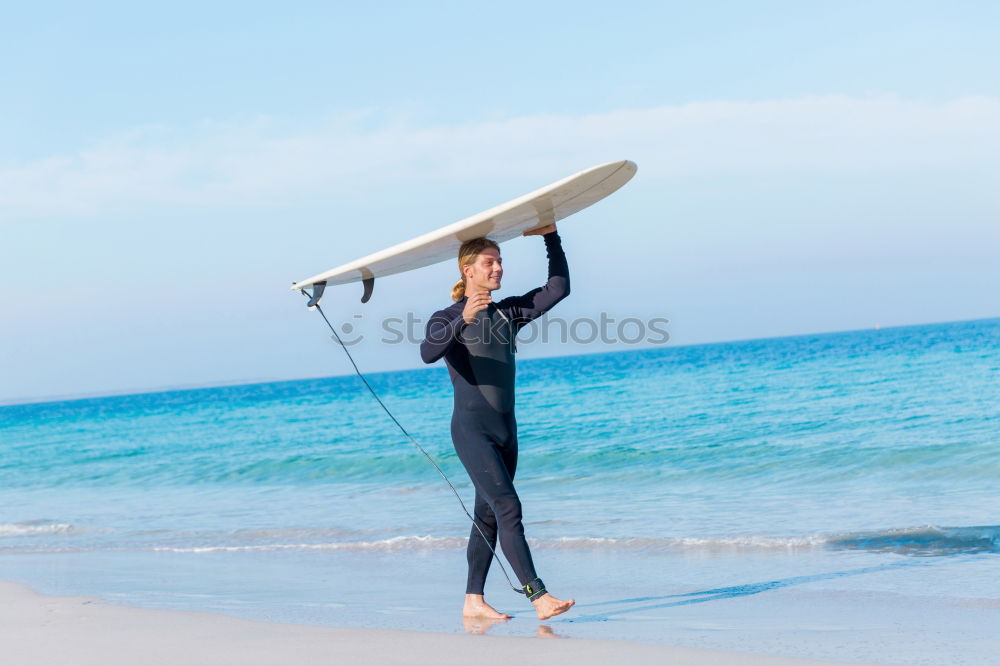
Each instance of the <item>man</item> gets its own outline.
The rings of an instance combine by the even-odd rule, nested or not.
[[[461,277],[452,290],[453,305],[434,313],[428,323],[420,354],[426,364],[444,357],[453,385],[455,398],[451,426],[453,444],[475,487],[474,519],[467,550],[468,574],[463,616],[506,620],[511,616],[498,611],[483,600],[484,586],[498,534],[502,549],[541,620],[567,611],[576,602],[557,599],[546,591],[543,582],[537,577],[524,533],[520,500],[513,485],[517,459],[517,436],[514,412],[515,338],[518,329],[543,314],[570,293],[568,268],[555,224],[527,232],[523,235],[542,235],[548,255],[549,277],[545,285],[520,296],[511,296],[494,304],[491,293],[500,288],[503,271],[498,244],[484,237],[467,241],[460,247],[458,259]]]

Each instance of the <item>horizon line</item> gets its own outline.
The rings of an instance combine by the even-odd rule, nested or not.
[[[216,380],[202,383],[178,384],[155,387],[134,388],[79,394],[67,394],[6,399],[0,399],[0,408],[118,397],[147,395],[232,387],[327,379],[351,376],[355,373],[346,372],[342,374],[287,378],[271,378]],[[890,330],[915,327],[980,322],[1000,320],[1000,316],[969,319],[928,322],[887,326],[876,325],[871,327],[817,332],[800,333],[672,345],[649,346],[636,349],[607,349],[596,352],[544,356],[525,360],[523,362],[601,354],[637,352],[660,348],[680,349],[705,346],[783,339],[800,337],[834,335],[867,331]],[[418,368],[403,368],[366,372],[366,376],[392,373],[429,370],[436,366]]]

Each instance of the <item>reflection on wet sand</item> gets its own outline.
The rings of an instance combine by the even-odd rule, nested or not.
[[[470,617],[463,616],[463,625],[466,632],[470,634],[481,635],[485,634],[494,626],[499,623],[503,623],[508,621],[508,619],[502,618]]]
[[[508,622],[508,619],[471,617],[463,617],[463,627],[467,633],[475,635],[485,635],[496,625]],[[536,638],[565,638],[567,637],[557,633],[548,625],[542,624],[537,627]]]

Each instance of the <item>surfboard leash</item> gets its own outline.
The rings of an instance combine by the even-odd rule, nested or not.
[[[310,300],[310,307],[314,307],[321,316],[331,332],[332,336],[344,351],[353,367],[354,371],[377,402],[402,433],[424,456],[434,467],[448,485],[458,501],[463,511],[481,536],[499,565],[511,589],[518,594],[527,594],[524,590],[514,585],[504,565],[493,546],[467,508],[457,490],[443,470],[429,454],[404,427],[388,408],[359,369],[349,350],[342,340],[317,301],[315,303],[311,295],[303,289],[299,291]]]

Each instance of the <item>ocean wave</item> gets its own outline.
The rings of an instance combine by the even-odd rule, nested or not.
[[[885,552],[914,556],[937,556],[957,554],[990,553],[1000,553],[1000,526],[939,527],[931,525],[867,532],[861,532],[831,536],[827,542],[828,548]]]
[[[939,556],[970,553],[1000,553],[1000,526],[946,527],[923,526],[866,532],[842,533],[821,533],[799,536],[738,535],[721,537],[627,538],[593,537],[568,537],[528,539],[530,546],[536,549],[672,551],[727,551],[744,550],[773,551],[827,548],[837,550],[861,550],[892,553],[911,556]],[[415,535],[393,537],[379,540],[314,543],[225,544],[152,548],[160,552],[197,553],[295,550],[341,551],[392,551],[457,549],[466,547],[468,537]]]
[[[225,534],[172,532],[119,534],[106,530],[87,530],[70,524],[51,521],[29,521],[0,525],[0,537],[12,538],[0,552],[28,549],[33,552],[54,552],[70,545],[61,541],[47,542],[44,536],[57,537],[85,532],[100,537],[83,544],[74,539],[73,550],[120,550],[185,553],[262,552],[285,551],[420,551],[464,549],[469,541],[467,536],[401,535],[378,539],[358,539],[359,533],[353,530],[299,528],[246,530]],[[532,549],[567,550],[630,551],[650,553],[707,552],[831,550],[852,550],[923,557],[1000,552],[1000,526],[972,526],[956,527],[925,525],[883,530],[779,536],[753,534],[688,537],[604,537],[570,536],[527,539]],[[30,537],[32,541],[18,542],[15,537]]]
[[[64,523],[60,523],[44,520],[36,520],[34,521],[26,521],[14,523],[0,523],[0,537],[13,537],[37,535],[62,535],[75,534],[84,531],[83,528],[69,524]]]
[[[791,550],[824,548],[836,550],[862,550],[872,552],[884,552],[912,556],[936,556],[978,553],[1000,553],[1000,526],[940,527],[927,524],[924,526],[846,533],[820,533],[798,536],[741,535],[721,537],[639,538],[616,539],[612,538],[566,538],[542,540],[536,544],[543,548],[590,548],[713,551],[734,550]]]
[[[739,548],[762,549],[769,550],[812,547],[825,543],[822,537],[769,537],[748,536],[727,538],[634,538],[566,537],[542,539],[527,539],[533,549],[602,550],[713,550]],[[152,548],[158,552],[199,553],[299,550],[360,551],[436,550],[464,548],[468,541],[467,537],[440,537],[427,535],[423,536],[398,536],[380,540],[315,543],[277,543],[232,545],[166,546]]]
[[[533,465],[521,481],[535,482],[568,480],[590,484],[631,483],[646,492],[667,482],[688,484],[738,481],[750,487],[812,488],[818,484],[842,490],[856,482],[858,471],[876,471],[889,483],[907,484],[933,470],[937,478],[956,482],[994,479],[999,471],[992,441],[977,434],[987,426],[967,424],[975,432],[964,438],[952,432],[949,440],[921,444],[888,435],[881,444],[859,450],[856,435],[845,426],[841,433],[815,434],[817,419],[782,432],[762,420],[729,437],[699,425],[700,416],[679,427],[678,443],[665,437],[653,422],[628,431],[612,428],[582,443],[562,434],[548,437],[532,450]],[[322,451],[282,455],[256,450],[246,441],[225,442],[216,455],[186,444],[175,446],[165,439],[160,449],[135,456],[132,451],[108,451],[87,455],[57,447],[42,452],[30,447],[12,458],[0,473],[0,487],[21,488],[176,486],[209,487],[287,485],[303,487],[361,484],[367,490],[403,494],[437,490],[440,482],[425,459],[393,439],[390,433],[380,433],[367,451],[356,451],[356,442],[334,443]],[[468,481],[454,453],[436,443],[432,455],[457,485],[468,487]],[[946,425],[927,426],[930,439],[941,439],[933,431]],[[581,423],[581,427],[593,431],[593,424]],[[885,428],[903,427],[890,422]]]
[[[808,548],[823,545],[824,537],[817,535],[797,537],[780,537],[745,535],[743,536],[722,537],[628,538],[579,537],[566,537],[539,540],[532,544],[540,548],[565,549],[582,548],[636,550],[715,550],[738,549],[777,550],[785,549]]]
[[[294,550],[357,551],[386,551],[447,549],[465,547],[468,537],[402,536],[398,536],[380,540],[347,542],[275,544],[186,546],[176,547],[156,547],[151,550],[158,552],[193,553],[269,551]]]

